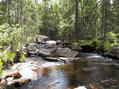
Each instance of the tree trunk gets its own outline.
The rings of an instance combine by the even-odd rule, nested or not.
[[[19,26],[20,18],[20,8],[19,10],[20,6],[19,0],[17,0],[17,23]]]
[[[22,26],[22,12],[23,14],[22,10],[23,8],[22,7],[22,2],[23,4],[22,0],[20,0],[21,10],[21,17],[20,15],[21,19],[21,28]]]
[[[101,23],[102,21],[101,26],[101,33],[103,37],[103,42],[102,40],[103,47],[103,49],[106,41],[106,37],[107,27],[107,11],[106,6],[107,0],[102,0],[102,16]]]
[[[79,0],[75,0],[75,5],[76,3],[75,8],[75,39],[78,40],[78,34],[79,36],[78,31],[78,10]]]
[[[8,0],[6,1],[7,5],[6,3],[7,11],[7,23],[10,24],[10,0]]]

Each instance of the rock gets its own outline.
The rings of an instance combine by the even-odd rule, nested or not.
[[[43,68],[44,68],[56,66],[60,66],[62,64],[59,63],[51,62],[47,62],[41,65]]]
[[[27,48],[28,52],[28,53],[33,54],[37,54],[38,50],[37,49],[37,44],[35,43],[30,43]]]
[[[5,80],[7,81],[7,85],[10,85],[16,82],[13,81],[13,77],[9,77]]]
[[[49,49],[50,47],[50,45],[46,44],[37,44],[37,49],[39,50],[44,48],[45,49]]]
[[[75,51],[81,51],[83,49],[78,45],[72,45],[71,49]]]
[[[57,40],[56,43],[58,45],[64,43],[60,40]]]
[[[20,75],[17,69],[13,69],[15,70],[12,69],[11,70],[7,70],[3,71],[2,75],[2,79],[6,79],[4,78],[11,77],[20,76]]]
[[[48,40],[50,41],[46,41],[46,44],[52,45],[56,45],[56,41],[52,40]]]
[[[6,87],[7,81],[4,79],[3,78],[0,82],[0,89],[6,89]]]
[[[0,14],[3,14],[2,10],[1,12],[0,10]]]
[[[22,63],[20,67],[19,68],[19,72],[22,77],[23,78],[25,79],[36,80],[39,76],[40,78],[39,73],[41,70],[40,71],[41,67],[35,64],[29,63]]]
[[[44,42],[49,40],[50,39],[46,36],[42,35],[38,35],[37,40],[38,43],[46,43]]]
[[[51,50],[47,49],[40,49],[39,51],[39,55],[44,56],[52,56]]]
[[[60,61],[68,61],[80,59],[81,58],[76,57],[78,58],[73,58],[69,57],[71,58],[61,57],[44,57],[49,60]]]
[[[115,57],[119,58],[119,44],[115,44],[117,45],[112,45],[114,46],[110,47],[109,51],[105,53],[105,55],[113,57]]]
[[[18,63],[14,65],[13,65],[11,69],[14,70],[12,69],[17,69],[19,74],[20,74],[22,78],[27,79],[34,80],[38,78],[39,76],[40,78],[39,74],[40,76],[42,69],[39,64],[33,61],[29,61],[31,62],[22,63]]]
[[[97,87],[92,84],[89,84],[89,87],[92,89],[99,89]]]
[[[54,44],[54,46],[49,44],[40,44],[42,45],[38,45],[37,50],[38,50],[38,54],[42,56],[53,56],[57,48],[57,46],[56,48]]]
[[[21,86],[26,83],[30,81],[30,79],[28,79],[21,77],[21,78],[13,80],[15,84],[15,85],[20,86]]]
[[[72,58],[78,55],[78,52],[74,51],[70,50],[72,49],[66,48],[58,48],[56,52],[56,55],[59,56],[68,57],[72,57]]]
[[[73,89],[88,89],[84,86],[80,86],[76,88]]]

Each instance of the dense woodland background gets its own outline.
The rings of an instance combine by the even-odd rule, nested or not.
[[[43,1],[35,0],[1,0],[0,3],[0,47],[1,51],[5,50],[6,48],[10,46],[10,50],[15,51],[19,49],[21,49],[22,45],[25,45],[32,41],[34,41],[36,36],[39,34],[48,35],[51,39],[55,39],[55,40],[59,39],[65,42],[68,42],[76,44],[84,45],[88,45],[95,46],[97,50],[101,49],[105,51],[107,51],[111,45],[116,44],[118,43],[119,39],[119,0],[41,0]],[[14,56],[14,53],[12,53],[12,56]],[[3,55],[0,59],[2,60]]]
[[[22,30],[22,31],[26,31],[27,35],[43,34],[48,36],[53,39],[60,39],[64,41],[75,41],[79,42],[79,40],[93,40],[98,38],[101,37],[104,42],[106,41],[107,37],[107,33],[112,34],[112,32],[114,33],[118,33],[119,31],[119,27],[118,23],[119,19],[119,9],[118,11],[119,5],[119,1],[117,0],[41,0],[43,1],[35,0],[2,0],[0,3],[0,25],[7,23],[8,24],[11,26],[17,24],[20,29],[21,26]]]

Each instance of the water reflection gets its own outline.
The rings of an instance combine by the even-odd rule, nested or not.
[[[33,81],[23,86],[22,89],[67,89],[68,87],[68,80],[66,75],[65,74],[63,70],[59,70],[59,69],[55,67],[51,67],[53,68],[50,68],[44,71],[47,71],[47,74],[46,74],[36,81]]]
[[[105,80],[119,80],[119,70],[117,69],[113,66],[109,66],[109,63],[113,63],[110,61],[105,61],[104,57],[97,58],[92,57],[86,57],[81,59],[72,61],[70,64],[67,64],[55,67],[52,67],[44,69],[43,73],[41,79],[40,77],[37,81],[33,81],[27,84],[26,84],[19,89],[69,89],[67,88],[71,89],[82,85],[99,82]],[[98,88],[101,89],[111,89],[109,88]],[[115,85],[117,86],[119,83]],[[114,88],[112,89],[116,89],[117,88]],[[101,59],[103,58],[103,60]]]

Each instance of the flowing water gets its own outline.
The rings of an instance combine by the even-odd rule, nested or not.
[[[91,87],[92,86],[97,88],[91,88],[94,89],[119,89],[119,64],[118,60],[113,60],[110,58],[103,57],[97,54],[91,53],[83,53],[80,55],[82,55],[80,59],[72,61],[66,64],[58,66],[51,67],[44,69],[44,73],[42,75],[38,80],[32,81],[26,84],[19,88],[15,88],[18,89],[73,89],[79,86],[83,86],[82,85],[87,87],[87,89],[90,89]],[[10,87],[6,89],[14,89]]]

